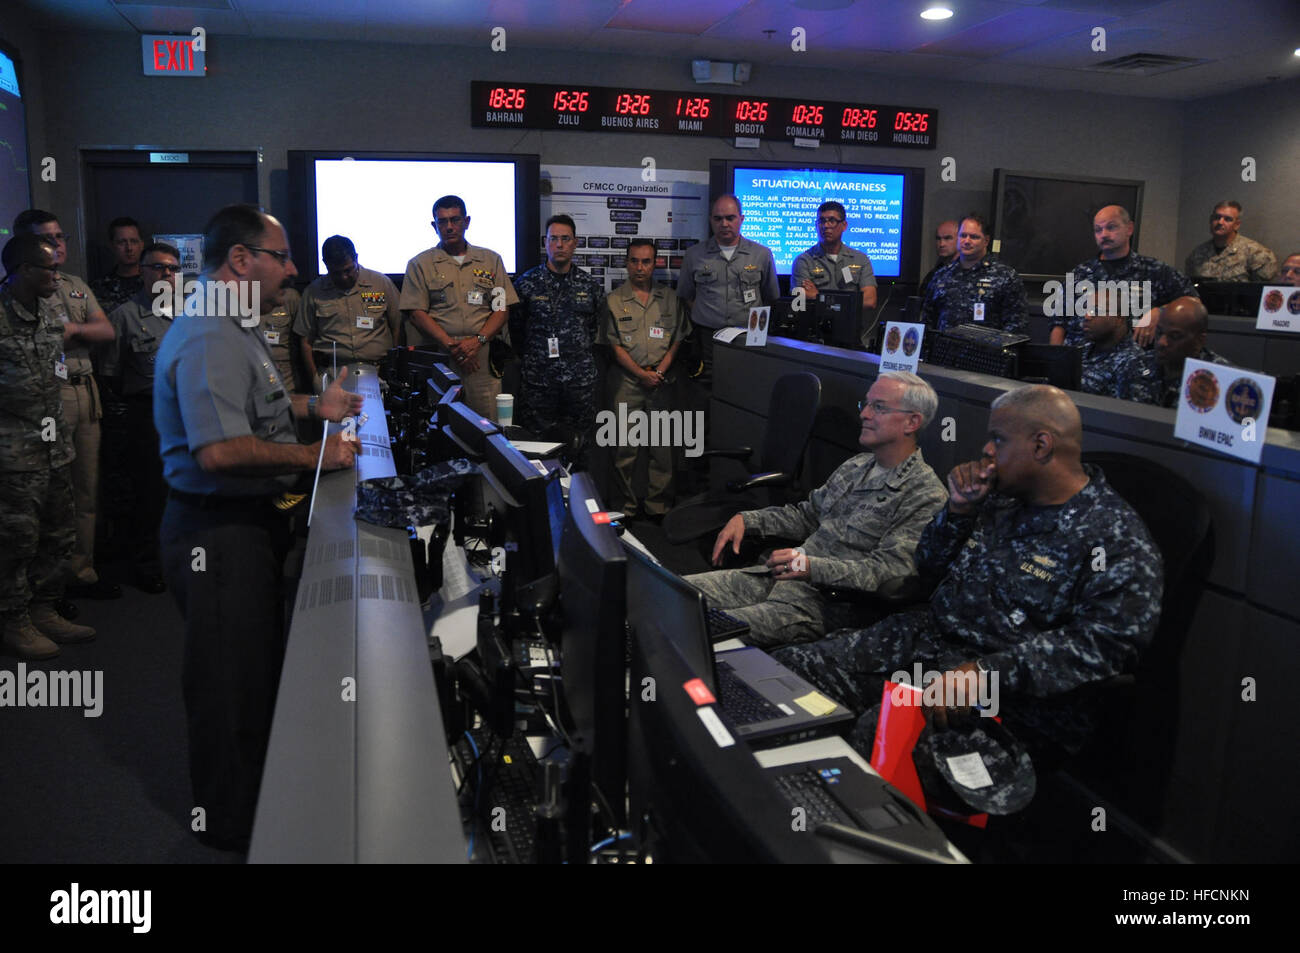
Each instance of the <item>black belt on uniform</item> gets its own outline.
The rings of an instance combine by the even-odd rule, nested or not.
[[[89,372],[85,373],[74,375],[70,374],[66,381],[69,385],[76,385],[91,380],[93,374]]]

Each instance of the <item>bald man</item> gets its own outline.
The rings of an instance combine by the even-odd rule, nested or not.
[[[1148,360],[1155,379],[1157,403],[1163,407],[1171,408],[1176,406],[1186,358],[1190,358],[1228,366],[1231,362],[1204,346],[1209,325],[1207,310],[1199,298],[1184,297],[1175,300],[1163,309],[1157,324],[1156,348]]]
[[[982,459],[957,465],[948,476],[949,502],[923,531],[916,556],[923,574],[942,579],[926,610],[891,616],[867,629],[841,632],[814,644],[777,649],[775,657],[863,715],[848,740],[868,756],[873,742],[883,681],[917,664],[942,675],[949,691],[926,712],[940,728],[973,713],[954,702],[952,685],[982,679],[993,700],[989,707],[1028,749],[1035,760],[1077,750],[1091,731],[1095,713],[1068,692],[1130,669],[1155,633],[1163,584],[1162,557],[1136,512],[1107,485],[1099,469],[1080,464],[1082,429],[1077,409],[1063,390],[1031,384],[1004,394],[994,402]]]
[[[937,225],[935,236],[937,259],[936,263],[923,279],[918,291],[918,295],[923,302],[932,279],[939,270],[954,260],[957,254],[957,236],[959,224],[956,220],[947,220]]]
[[[1146,314],[1129,314],[1135,342],[1142,348],[1149,348],[1154,339],[1155,328],[1162,306],[1181,296],[1198,296],[1190,280],[1171,266],[1159,260],[1133,252],[1131,247],[1135,226],[1127,210],[1116,204],[1099,209],[1093,220],[1094,238],[1098,247],[1098,256],[1076,266],[1072,274],[1076,285],[1086,280],[1096,287],[1102,282],[1137,283],[1139,296],[1149,290],[1151,307]],[[1062,314],[1053,318],[1049,343],[1076,346],[1086,343],[1083,325],[1084,314],[1070,315]]]

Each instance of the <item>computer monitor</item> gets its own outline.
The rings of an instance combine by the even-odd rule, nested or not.
[[[463,385],[458,383],[448,388],[439,398],[435,410],[437,417],[438,426],[450,426],[450,407],[463,402]]]
[[[447,408],[447,424],[452,434],[468,453],[481,460],[486,454],[488,437],[500,432],[496,424],[479,414],[464,403],[452,403]]]
[[[718,691],[712,642],[708,634],[706,615],[707,606],[704,594],[671,570],[656,562],[632,546],[624,545],[628,558],[628,623],[634,635],[640,630],[644,636],[665,639],[674,643],[685,661],[705,682],[711,691]]]
[[[429,379],[440,392],[445,393],[452,388],[461,384],[461,377],[444,363],[438,362],[433,364],[430,370]]]
[[[1026,383],[1046,383],[1065,390],[1079,391],[1081,387],[1082,348],[1065,345],[1030,344],[1026,343],[1017,347],[1017,371],[1019,380]]]
[[[826,341],[830,345],[843,348],[862,349],[862,300],[860,291],[823,291],[818,294],[819,309],[823,322],[827,329]]]
[[[558,557],[561,619],[561,670],[570,734],[584,737],[591,760],[591,775],[594,786],[619,825],[626,824],[626,612],[627,558],[615,528],[596,519],[604,510],[591,477],[584,472],[572,475],[568,508],[563,518]]]
[[[1209,314],[1218,315],[1254,317],[1258,314],[1261,295],[1265,283],[1237,282],[1227,282],[1199,280],[1193,283]]]
[[[629,764],[628,780],[633,829],[643,849],[657,862],[694,863],[825,863],[830,858],[812,831],[794,831],[788,804],[746,744],[734,738],[718,718],[716,704],[698,703],[685,686],[705,677],[706,670],[686,660],[664,625],[647,625],[641,617],[633,632],[628,744]],[[635,591],[629,571],[629,591]]]
[[[485,438],[485,477],[490,477],[497,500],[504,508],[506,577],[502,592],[503,610],[517,609],[532,613],[543,611],[553,605],[557,589],[556,558],[552,529],[554,500],[548,497],[548,483],[558,483],[557,474],[539,467],[514,447],[505,436],[495,432]]]

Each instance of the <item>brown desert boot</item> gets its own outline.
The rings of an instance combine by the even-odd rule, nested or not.
[[[28,621],[11,620],[6,621],[3,628],[3,644],[6,649],[21,659],[34,661],[54,658],[60,654],[59,646],[43,635]]]
[[[57,613],[53,605],[33,605],[30,609],[31,623],[41,634],[54,642],[63,644],[85,642],[95,639],[96,629],[70,622]]]

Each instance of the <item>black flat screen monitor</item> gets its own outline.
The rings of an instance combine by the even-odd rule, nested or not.
[[[1081,374],[1082,348],[1063,345],[1027,344],[1017,346],[1017,376],[1020,381],[1028,383],[1045,383],[1066,390],[1079,391],[1081,387]]]
[[[629,545],[624,545],[628,558],[628,622],[634,634],[638,631],[674,642],[684,660],[702,677],[712,692],[717,690],[713,646],[707,630],[705,597],[701,591],[672,571]]]
[[[447,407],[449,429],[452,434],[467,450],[471,454],[482,460],[487,451],[487,441],[491,435],[500,433],[497,425],[479,414],[464,403],[453,403]]]
[[[1079,264],[1098,255],[1092,228],[1093,217],[1103,206],[1119,205],[1127,209],[1134,222],[1140,224],[1144,181],[995,169],[991,250],[995,248],[1000,259],[1019,272],[1026,283],[1054,280],[1060,281]],[[1140,227],[1134,230],[1132,249],[1137,252]]]
[[[626,612],[627,558],[617,532],[606,522],[596,521],[603,508],[589,474],[577,472],[571,479],[569,503],[559,539],[562,680],[571,733],[585,738],[592,758],[592,781],[619,825],[626,823]]]
[[[539,263],[540,160],[538,155],[354,151],[289,151],[288,160],[291,206],[290,238],[302,276],[309,278],[325,273],[320,243],[336,233],[352,239],[362,266],[392,275],[404,275],[408,260],[439,242],[432,224],[432,202],[451,193],[463,199],[472,224],[467,236],[471,243],[500,253],[508,273],[517,274]]]
[[[494,433],[485,437],[484,467],[507,493],[499,495],[506,508],[506,582],[503,591],[503,606],[534,612],[548,608],[554,601],[557,580],[552,511],[553,501],[548,495],[548,483],[558,483],[554,473],[544,472],[514,447],[503,434]]]

